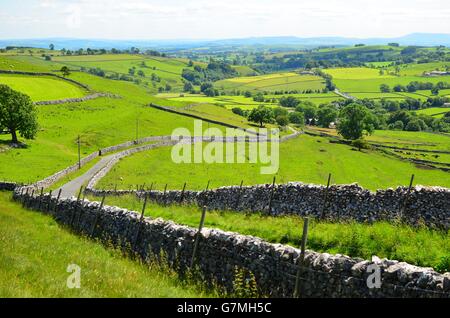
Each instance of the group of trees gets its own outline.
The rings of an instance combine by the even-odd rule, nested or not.
[[[223,62],[212,61],[204,68],[198,65],[188,64],[193,66],[193,69],[189,68],[185,68],[182,72],[182,76],[186,81],[190,82],[194,85],[200,85],[205,82],[212,82],[217,81],[223,79],[234,77],[238,75],[237,71],[229,65]]]
[[[25,139],[33,139],[38,131],[37,117],[34,105],[31,100],[30,97],[24,94],[13,90],[8,85],[0,85],[0,133],[7,133],[11,134],[13,144],[19,144],[17,133]]]
[[[443,118],[437,118],[430,116],[422,114],[418,115],[414,113],[403,110],[400,110],[390,114],[387,120],[388,129],[395,130],[418,131],[433,131],[450,132],[450,112],[445,114]]]
[[[234,113],[247,118],[250,121],[259,124],[261,128],[268,123],[276,124],[281,127],[285,127],[290,123],[297,125],[304,125],[304,114],[296,111],[292,112],[288,112],[285,108],[279,107],[271,108],[260,104],[260,106],[251,110],[244,110],[238,107],[232,109],[233,113]]]
[[[450,59],[443,50],[437,48],[433,50],[412,46],[405,47],[400,50],[398,43],[389,43],[387,47],[361,46],[343,50],[335,49],[331,50],[315,49],[306,49],[299,52],[285,54],[284,56],[276,55],[277,56],[254,53],[254,63],[251,67],[261,72],[271,72],[289,69],[305,68],[308,69],[321,69],[335,67],[347,67],[364,66],[368,63],[373,62],[384,62],[388,61],[398,65],[419,61],[423,62],[442,61],[449,61]]]
[[[85,49],[81,48],[74,50],[66,49],[64,48],[60,50],[62,55],[70,56],[73,55],[93,55],[116,54],[141,54],[151,56],[162,57],[166,57],[166,54],[153,50],[146,50],[142,52],[139,48],[133,47],[127,49],[119,49],[113,48],[109,50],[105,49],[95,49],[87,48]],[[55,48],[54,44],[50,44],[49,47],[52,52]]]
[[[380,84],[380,91],[386,93],[393,91],[394,92],[415,92],[419,90],[430,90],[434,95],[438,95],[440,90],[450,88],[450,84],[443,82],[439,82],[435,84],[428,82],[423,82],[413,81],[405,86],[400,84],[395,85],[391,90],[390,86],[386,84]]]
[[[327,127],[333,122],[337,123],[336,125],[338,133],[348,140],[358,140],[362,139],[364,135],[372,133],[377,127],[378,121],[375,115],[365,106],[357,103],[351,103],[338,110],[336,106],[331,104],[327,105],[325,104],[318,107],[309,102],[302,102],[297,105],[294,111],[289,111],[282,107],[270,108],[262,105],[249,111],[245,111],[239,108],[233,108],[233,112],[242,116],[246,116],[248,120],[257,123],[262,127],[267,123],[275,123],[281,126],[285,126],[290,123],[298,125],[304,125],[305,123]],[[358,147],[362,147],[362,142],[358,142]]]

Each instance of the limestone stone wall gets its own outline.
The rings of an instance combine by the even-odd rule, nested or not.
[[[50,214],[60,223],[70,227],[76,232],[120,246],[128,246],[144,259],[155,257],[163,253],[170,265],[180,272],[185,272],[191,260],[196,229],[160,219],[140,218],[139,213],[111,206],[100,207],[99,203],[85,200],[65,199],[57,202],[55,198],[48,195],[40,196],[26,194],[25,188],[16,188],[14,198],[29,208]],[[306,251],[304,266],[301,271],[301,297],[431,297],[450,298],[450,273],[440,274],[429,268],[424,268],[393,260],[374,258],[370,261],[346,256]],[[299,250],[293,247],[279,244],[272,244],[258,238],[214,229],[205,228],[202,232],[196,262],[205,282],[214,282],[231,290],[236,268],[246,269],[254,274],[258,289],[263,293],[272,297],[292,297],[298,268]],[[374,263],[379,271],[381,284],[378,288],[370,288],[367,282],[372,282],[371,277]]]
[[[148,198],[161,204],[195,204],[206,207],[211,210],[230,210],[246,212],[261,212],[273,215],[288,215],[311,216],[331,220],[354,220],[360,222],[371,222],[383,220],[392,221],[400,220],[413,225],[423,224],[433,228],[449,229],[450,223],[450,189],[439,187],[428,187],[414,186],[408,194],[408,188],[402,187],[371,192],[355,184],[351,185],[333,185],[328,189],[324,186],[294,182],[288,184],[270,185],[259,185],[242,187],[236,186],[226,187],[205,191],[186,191],[174,190],[165,192],[159,191],[132,191],[96,190],[91,187],[87,190],[94,195],[122,195],[134,193],[141,198],[148,195]]]

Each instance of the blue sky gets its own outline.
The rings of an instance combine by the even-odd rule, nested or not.
[[[206,39],[237,38],[253,36],[299,36],[303,37],[324,36],[368,37],[394,37],[416,32],[433,33],[450,33],[450,1],[444,0],[254,0],[94,0],[0,0],[0,39],[17,38],[65,37],[119,39]]]

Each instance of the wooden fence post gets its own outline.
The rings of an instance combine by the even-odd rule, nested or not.
[[[405,213],[407,206],[408,201],[412,188],[415,176],[413,173],[410,180],[409,186],[401,207],[400,212],[400,219],[402,219]]]
[[[294,294],[294,298],[298,298],[301,297],[301,281],[300,283],[302,273],[303,271],[306,245],[307,241],[309,218],[304,218],[303,230],[301,244],[301,251],[298,262],[298,268],[295,285]]]
[[[40,195],[39,196],[38,211],[40,211],[43,199],[43,195],[44,191],[43,187],[41,187]]]
[[[22,199],[22,207],[25,207],[26,202],[28,198],[29,188],[27,188],[25,193]]]
[[[269,201],[268,210],[268,214],[271,214],[272,204],[273,197],[275,185],[276,179],[275,175],[273,178],[273,180]]]
[[[60,200],[61,192],[62,194],[62,189],[60,188],[58,192],[58,194],[54,208],[54,212],[56,212],[59,200]]]
[[[163,195],[163,205],[166,205],[166,194],[168,185],[166,182]]]
[[[27,207],[31,207],[32,208],[31,206],[33,199],[35,191],[35,189],[32,189],[31,193],[29,197],[29,199],[27,203]]]
[[[47,208],[47,212],[51,212],[50,211],[52,196],[52,190],[50,190],[48,200]]]
[[[192,269],[195,263],[196,257],[197,252],[200,238],[202,234],[201,233],[204,224],[206,213],[206,206],[204,206],[202,210],[201,220],[200,221],[198,231],[196,234],[195,239],[193,250],[192,258],[191,259],[190,268]]]
[[[24,198],[23,193],[24,189],[22,186],[20,193],[20,199],[23,207],[23,200]]]
[[[186,181],[184,184],[180,198],[180,204],[182,204],[184,197],[185,190],[186,188],[186,183],[187,185]]]
[[[135,237],[133,241],[133,246],[135,246],[137,244],[139,236],[141,226],[144,219],[146,206],[147,204],[147,200],[148,196],[145,194],[144,202],[140,218],[138,224],[136,233]]]
[[[96,213],[93,224],[90,231],[90,237],[93,237],[94,233],[98,220],[99,214],[100,214],[104,204],[106,196],[106,194],[104,191],[101,203],[97,212]]]
[[[324,199],[321,213],[320,218],[323,219],[325,215],[325,211],[328,203],[328,195],[331,179],[331,173],[329,173],[328,177],[327,186],[325,190]]]
[[[75,216],[78,210],[79,204],[80,199],[82,194],[83,188],[83,186],[81,186],[79,192],[77,199],[76,204],[73,210],[72,216],[70,222],[69,226],[70,225],[72,226],[75,219]]]

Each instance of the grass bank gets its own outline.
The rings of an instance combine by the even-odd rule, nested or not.
[[[391,224],[387,222],[378,222],[370,225],[353,222],[335,223],[311,220],[308,236],[308,249],[320,252],[337,253],[369,259],[374,255],[381,257],[403,261],[420,266],[429,266],[441,272],[450,271],[450,237],[447,233],[430,229],[423,227],[415,228],[402,224]],[[300,245],[303,222],[301,218],[294,216],[273,217],[256,214],[245,215],[238,212],[224,212],[208,211],[205,221],[205,226],[211,228],[219,228],[223,230],[259,237],[273,243],[279,243],[288,244],[296,247]],[[146,216],[159,217],[197,228],[201,214],[200,208],[193,206],[162,206],[155,204],[147,204]],[[142,204],[134,195],[120,197],[107,197],[105,204],[122,207],[141,212]],[[92,201],[99,199],[91,197]]]
[[[27,210],[21,208],[20,204],[10,201],[11,193],[0,192],[0,298],[19,297],[199,297],[215,296],[196,286],[190,286],[184,282],[180,281],[175,273],[167,269],[163,270],[156,265],[148,266],[124,257],[119,251],[108,249],[98,243],[74,235],[57,225],[51,217]],[[81,289],[70,289],[65,285],[70,274],[66,271],[69,264],[76,264],[81,267]]]

